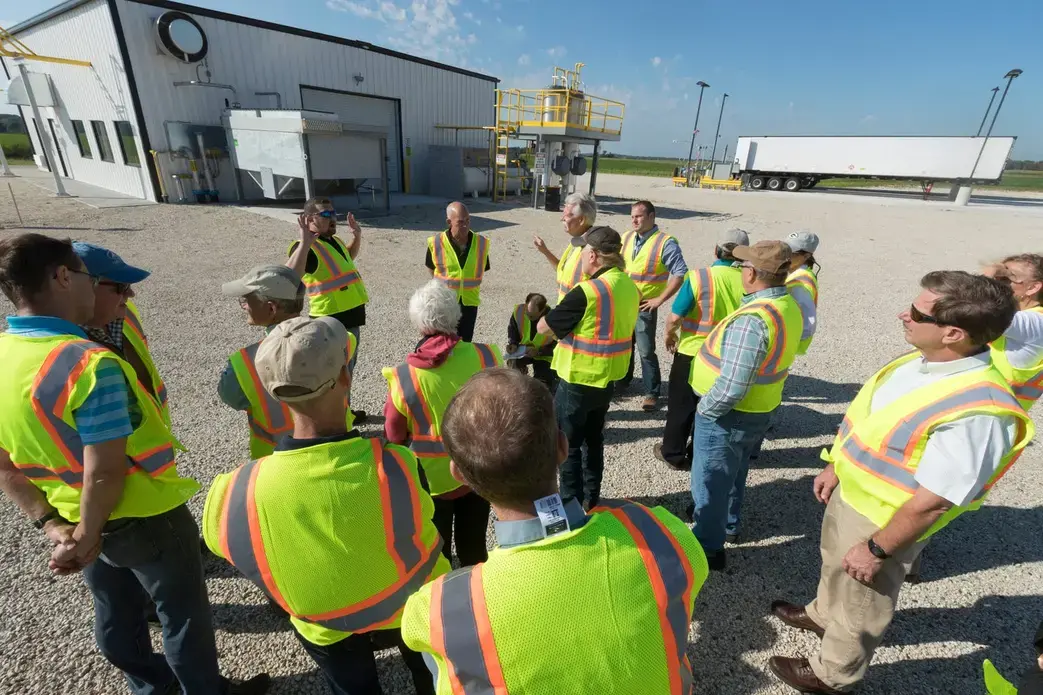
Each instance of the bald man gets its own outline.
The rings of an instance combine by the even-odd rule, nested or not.
[[[461,339],[468,342],[472,341],[480,299],[480,288],[485,272],[490,269],[489,252],[490,241],[487,237],[473,233],[470,229],[470,214],[463,202],[455,201],[446,207],[447,229],[440,234],[428,238],[425,264],[434,278],[439,279],[456,292],[462,310],[457,332]]]

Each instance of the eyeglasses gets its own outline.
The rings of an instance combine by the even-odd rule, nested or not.
[[[129,293],[131,289],[131,283],[123,283],[103,280],[101,281],[96,281],[95,285],[100,285],[112,287],[117,294],[121,295],[125,295]]]
[[[67,270],[72,273],[80,275],[84,275],[88,276],[91,282],[92,287],[98,287],[100,280],[97,276],[92,275],[87,271],[79,270],[67,267]]]
[[[924,323],[936,325],[944,325],[935,317],[924,313],[917,309],[914,305],[910,305],[909,314],[912,321],[919,324],[924,324]]]
[[[328,219],[336,219],[336,212],[333,210],[323,210],[316,213],[317,216]]]

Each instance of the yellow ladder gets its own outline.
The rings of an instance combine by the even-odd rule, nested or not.
[[[505,199],[507,195],[508,172],[509,166],[509,143],[511,138],[517,135],[519,125],[521,118],[521,93],[517,90],[497,90],[496,121],[494,136],[494,175],[492,195],[493,202]]]

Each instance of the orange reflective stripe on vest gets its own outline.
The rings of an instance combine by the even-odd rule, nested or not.
[[[662,251],[669,237],[662,233],[657,233],[652,243],[653,244],[649,251],[645,266],[640,273],[628,273],[634,282],[656,283],[668,281],[669,277],[669,272],[665,272],[660,274],[656,273],[656,266],[659,265]],[[634,238],[632,244],[632,248],[636,247],[636,238]],[[639,251],[633,255],[640,255]]]
[[[477,245],[477,253],[475,271],[475,277],[471,278],[465,277],[462,282],[462,289],[475,289],[479,288],[483,279],[486,261],[488,254],[489,240],[482,235],[474,234],[472,238]]]
[[[1043,371],[1027,382],[1023,383],[1011,383],[1011,387],[1016,397],[1022,400],[1036,401],[1043,397]]]
[[[479,564],[439,578],[431,588],[431,645],[447,664],[448,676],[453,695],[508,695],[493,636],[482,584],[483,567]]]
[[[278,588],[267,561],[254,492],[257,475],[264,460],[251,461],[235,471],[226,492],[219,530],[219,541],[222,552],[234,566],[288,613],[299,619],[343,632],[363,632],[380,628],[393,620],[402,608],[407,597],[417,591],[427,580],[440,556],[442,542],[440,538],[430,547],[424,547],[420,540],[422,526],[421,507],[407,467],[396,453],[382,449],[378,440],[372,440],[373,454],[380,483],[387,548],[399,571],[398,580],[384,590],[363,601],[321,614],[301,615],[292,610]]]
[[[462,280],[455,278],[450,278],[448,272],[448,266],[445,255],[445,249],[443,241],[440,237],[436,237],[434,243],[432,244],[434,252],[435,275],[444,282],[448,288],[458,291],[462,288]]]
[[[433,420],[426,402],[423,398],[416,370],[407,364],[403,364],[396,368],[396,380],[401,389],[404,403],[408,412],[407,417],[412,420],[410,449],[415,453],[418,458],[439,458],[447,455],[442,438],[432,433],[433,425]]]
[[[583,276],[582,263],[582,259],[577,259],[571,278],[568,280],[569,284],[567,285],[559,283],[558,288],[560,294],[564,295],[581,282]],[[571,244],[567,247],[562,262],[567,263],[573,253],[578,254],[582,251],[571,246]]]
[[[261,413],[255,413],[253,407],[247,411],[249,425],[252,433],[258,438],[265,442],[274,446],[279,437],[292,431],[294,426],[291,412],[286,404],[274,399],[263,386],[256,371],[255,358],[260,343],[258,342],[240,350],[240,354],[249,374],[252,386],[260,401]]]
[[[134,311],[128,308],[124,320],[125,324],[147,349],[149,348],[149,342],[145,333],[143,327]],[[146,385],[146,391],[150,391],[155,390],[155,394],[161,406],[165,407],[167,403],[167,391],[164,382],[159,377],[159,385],[154,385],[150,384]],[[146,356],[138,356],[144,360]]]
[[[774,325],[775,337],[765,361],[755,376],[753,383],[760,385],[774,384],[786,379],[788,375],[788,369],[778,369],[781,358],[785,351],[786,342],[796,338],[787,334],[782,316],[777,309],[769,302],[753,302],[745,308],[749,310],[764,309]],[[704,343],[699,356],[715,369],[720,370],[721,364],[719,356],[713,355],[708,348],[708,343]]]
[[[347,287],[360,281],[360,276],[356,269],[345,272],[340,271],[341,264],[336,261],[324,244],[333,242],[326,242],[317,239],[317,243],[313,244],[312,248],[316,253],[318,258],[329,270],[333,277],[323,282],[305,282],[308,296],[326,294]]]
[[[915,448],[926,430],[939,419],[955,411],[967,410],[983,405],[994,405],[1005,406],[1015,412],[1022,411],[1019,403],[1010,394],[991,383],[984,382],[938,400],[916,412],[901,422],[885,436],[880,449],[868,446],[852,433],[842,445],[842,451],[848,458],[861,468],[909,493],[915,492],[919,485],[915,478],[915,470],[908,467],[906,462],[911,460]],[[982,496],[1002,477],[1019,456],[1014,456],[1003,469],[996,472],[984,488]],[[846,420],[841,426],[841,437],[851,430],[850,424]]]
[[[671,693],[686,695],[691,692],[693,677],[686,651],[689,623],[689,608],[694,582],[694,572],[687,557],[674,537],[648,509],[626,501],[612,501],[601,504],[625,526],[637,545],[650,581],[657,604],[662,631]]]
[[[616,356],[625,353],[631,349],[631,340],[630,336],[617,340],[613,339],[615,314],[612,294],[606,282],[600,278],[590,280],[591,287],[594,291],[595,307],[595,339],[576,336],[574,332],[560,340],[558,344],[567,346],[572,350],[578,353],[594,356]]]
[[[65,460],[67,467],[59,470],[36,464],[15,464],[26,477],[37,480],[60,480],[70,486],[80,488],[83,482],[83,444],[78,432],[62,419],[72,387],[77,381],[94,354],[111,352],[106,348],[90,341],[72,341],[62,344],[50,353],[34,380],[31,395],[32,407],[41,425],[46,429]],[[153,476],[159,475],[175,463],[173,445],[167,444],[133,457],[128,456],[128,474],[139,470]]]
[[[124,320],[126,324],[144,345],[148,346],[148,341],[141,324],[136,314],[128,308]]]
[[[713,313],[715,288],[708,268],[700,268],[697,273],[700,289],[699,294],[696,298],[700,313],[698,322],[685,316],[682,321],[682,330],[696,335],[707,336],[715,325],[713,321]]]

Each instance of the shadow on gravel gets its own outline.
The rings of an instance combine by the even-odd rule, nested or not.
[[[444,208],[435,206],[427,208],[419,208],[392,215],[388,217],[368,219],[366,223],[368,227],[393,229],[404,228],[415,231],[431,233],[444,231],[447,227]],[[481,233],[518,226],[518,223],[502,220],[483,217],[476,213],[487,211],[501,211],[500,207],[480,209],[476,206],[468,205],[472,215],[470,219],[470,227],[472,231]]]
[[[826,414],[800,404],[790,402],[783,405],[775,411],[772,429],[765,438],[769,440],[780,439],[803,439],[817,437],[824,435],[835,435],[844,416],[838,413]]]
[[[116,227],[108,228],[79,227],[57,226],[26,226],[19,228],[25,230],[39,230],[62,231],[85,231],[108,232],[139,232],[144,230],[141,228]]]
[[[268,693],[275,695],[281,694],[294,695],[313,693],[317,695],[325,695],[330,692],[321,671],[317,668],[307,672],[288,675],[272,676],[271,685]]]
[[[656,220],[681,220],[695,218],[716,221],[722,221],[736,216],[732,214],[682,209],[656,205]],[[634,200],[608,196],[598,196],[597,197],[597,206],[599,212],[629,216]]]
[[[232,634],[264,634],[288,631],[293,629],[287,617],[276,607],[265,604],[239,604],[217,603],[211,605],[215,629]]]
[[[797,375],[790,375],[786,381],[784,395],[784,402],[837,403],[847,404],[851,402],[861,388],[861,384],[849,383],[835,383],[807,376]]]

